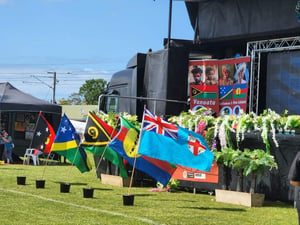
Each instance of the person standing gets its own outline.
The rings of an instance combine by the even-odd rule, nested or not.
[[[2,129],[1,136],[1,141],[4,145],[4,151],[2,157],[3,160],[7,163],[12,163],[13,159],[12,161],[12,152],[13,148],[12,137],[8,135],[8,132],[4,129],[3,131]]]
[[[291,165],[288,175],[288,180],[289,180],[291,185],[295,187],[295,199],[298,216],[298,224],[300,225],[300,187],[300,152],[298,152]]]

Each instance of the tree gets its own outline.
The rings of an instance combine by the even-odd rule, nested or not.
[[[107,82],[103,79],[92,79],[90,80],[86,80],[85,84],[84,84],[80,87],[79,92],[78,94],[83,97],[84,97],[86,104],[91,105],[97,105],[98,103],[98,101],[99,95],[103,93],[107,84]]]
[[[72,93],[69,97],[69,99],[71,103],[71,105],[81,105],[85,103],[85,102],[82,96],[78,93]]]

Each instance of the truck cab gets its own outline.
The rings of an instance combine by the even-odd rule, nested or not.
[[[188,64],[188,55],[184,48],[171,48],[169,49],[165,49],[154,52],[150,51],[147,53],[138,53],[129,60],[126,69],[115,73],[112,77],[108,85],[105,93],[99,97],[99,109],[105,113],[112,112],[116,113],[121,112],[126,112],[132,115],[137,115],[139,120],[141,120],[144,106],[158,115],[165,116],[177,115],[181,112],[187,109],[188,91],[188,82],[187,78]]]

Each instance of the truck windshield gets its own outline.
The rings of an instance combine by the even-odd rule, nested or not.
[[[106,108],[107,112],[111,112],[115,113],[117,112],[118,98],[113,96],[114,95],[107,97],[107,101]]]

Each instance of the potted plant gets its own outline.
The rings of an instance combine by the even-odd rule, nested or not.
[[[232,160],[232,168],[236,170],[237,172],[237,180],[236,191],[243,191],[244,170],[247,164],[248,166],[249,162],[249,158],[245,156],[245,152],[240,150],[236,150],[236,154],[234,156]]]
[[[251,186],[249,192],[242,192],[242,188],[238,188],[241,189],[236,191],[220,190],[216,189],[216,201],[252,207],[254,206],[258,207],[263,205],[264,198],[264,194],[255,193],[255,191],[257,176],[264,174],[267,169],[277,168],[277,164],[275,161],[273,156],[268,152],[261,149],[255,149],[252,151],[248,149],[244,149],[244,151],[238,151],[240,150],[235,151],[235,154],[232,154],[232,160],[229,162],[232,167],[240,170],[241,175],[246,176],[251,175]]]
[[[274,156],[273,156],[268,152],[262,149],[255,149],[252,151],[245,149],[244,152],[245,156],[249,158],[248,162],[245,166],[244,170],[244,174],[245,176],[250,175],[252,176],[251,181],[250,193],[255,193],[256,182],[257,180],[257,176],[264,174],[267,169],[278,168],[277,164],[275,161]]]
[[[237,152],[232,148],[226,147],[225,148],[221,148],[221,150],[214,149],[213,151],[215,159],[215,160],[218,164],[222,166],[223,170],[223,176],[222,189],[224,190],[228,190],[230,177],[231,173],[232,161],[234,157],[236,157]]]

